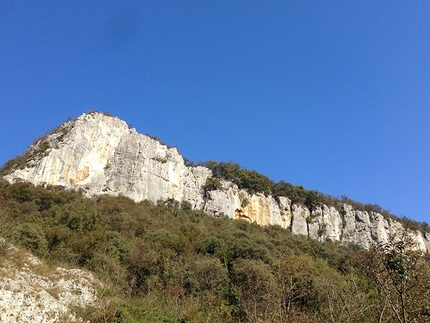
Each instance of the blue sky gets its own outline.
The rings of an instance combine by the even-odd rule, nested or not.
[[[26,149],[34,139],[60,124],[70,116],[74,118],[90,110],[107,111],[131,124],[141,133],[153,135],[178,148],[184,156],[194,161],[234,161],[251,170],[255,169],[276,181],[282,180],[336,196],[345,195],[360,202],[377,204],[397,215],[430,223],[430,1],[163,1],[34,1],[0,0],[0,164]]]

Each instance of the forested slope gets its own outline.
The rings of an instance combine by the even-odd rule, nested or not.
[[[188,203],[180,203],[172,199],[160,201],[156,204],[146,201],[137,203],[127,198],[102,195],[94,199],[86,199],[78,192],[69,191],[56,187],[36,187],[26,183],[11,184],[0,181],[0,235],[13,242],[30,250],[50,265],[83,268],[93,271],[105,286],[97,292],[104,306],[92,308],[76,308],[78,315],[93,322],[358,322],[430,322],[430,272],[426,256],[408,249],[408,241],[402,240],[378,246],[366,251],[356,246],[344,246],[330,242],[322,243],[300,236],[296,236],[278,226],[261,226],[240,220],[215,218],[200,211],[191,210]],[[7,257],[2,248],[1,257]]]

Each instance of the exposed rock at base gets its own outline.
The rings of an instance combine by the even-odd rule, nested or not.
[[[77,269],[49,268],[35,257],[12,246],[7,246],[4,257],[0,265],[0,321],[4,323],[30,322],[39,323],[70,322],[83,322],[83,320],[73,312],[72,307],[100,306],[100,302],[97,296],[97,290],[101,287],[101,283],[94,278],[90,273]]]
[[[352,206],[345,204],[342,211],[323,205],[310,210],[304,206],[292,203],[286,196],[275,198],[261,194],[251,194],[238,188],[236,184],[223,180],[221,189],[206,191],[205,186],[207,178],[213,175],[210,169],[200,166],[188,168],[176,148],[171,148],[151,137],[137,133],[134,129],[130,129],[125,122],[115,117],[99,113],[82,114],[77,120],[67,122],[28,150],[26,164],[13,170],[5,179],[11,182],[25,181],[38,185],[60,185],[70,189],[81,189],[87,197],[103,194],[123,195],[138,202],[146,199],[155,202],[161,199],[174,199],[180,202],[189,201],[194,209],[201,209],[214,216],[245,220],[263,225],[279,225],[284,228],[289,228],[293,234],[298,234],[322,241],[329,240],[346,244],[356,244],[368,248],[372,243],[387,241],[390,235],[403,233],[404,229],[399,222],[385,218],[379,213],[354,210]],[[416,243],[418,249],[430,252],[430,234],[417,231],[408,233]]]

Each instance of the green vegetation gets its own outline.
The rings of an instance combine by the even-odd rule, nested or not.
[[[369,253],[362,254],[359,261],[367,275],[373,280],[379,293],[385,300],[385,305],[392,313],[392,322],[404,323],[411,322],[428,322],[430,317],[430,291],[429,287],[430,279],[430,267],[426,260],[419,251],[409,249],[413,244],[407,233],[400,237],[390,237],[388,243],[373,246]]]
[[[172,198],[155,204],[147,201],[136,203],[125,197],[100,196],[96,199],[85,199],[77,192],[67,191],[57,187],[35,187],[26,183],[11,184],[0,180],[0,236],[32,251],[51,265],[83,268],[93,271],[106,285],[99,293],[105,305],[98,308],[77,309],[78,313],[91,322],[123,323],[128,322],[285,322],[370,322],[430,322],[428,285],[430,281],[430,273],[427,258],[392,243],[369,251],[328,242],[323,244],[291,233],[277,226],[262,227],[244,221],[215,218],[198,211],[192,211],[189,202],[180,203]],[[380,282],[394,281],[393,286],[403,286],[399,293],[394,287],[388,291]],[[299,198],[303,189],[297,189]]]
[[[202,165],[212,170],[214,178],[219,179],[224,179],[232,182],[238,185],[239,189],[240,188],[246,189],[250,194],[257,193],[262,193],[266,195],[270,195],[274,184],[272,180],[265,176],[255,171],[256,170],[250,171],[242,167],[238,164],[233,162],[222,162],[218,163],[212,160],[204,163]]]
[[[276,183],[264,175],[260,174],[254,170],[250,171],[233,162],[218,162],[212,160],[198,164],[204,166],[212,170],[213,174],[213,178],[208,178],[205,188],[207,190],[221,189],[220,179],[224,179],[235,183],[239,188],[248,191],[249,194],[260,193],[273,196],[277,201],[282,196],[287,197],[291,200],[293,204],[300,204],[304,205],[311,210],[324,204],[330,207],[335,207],[342,215],[343,209],[343,204],[349,204],[356,210],[380,213],[386,218],[393,219],[402,223],[404,227],[413,230],[417,230],[430,233],[430,226],[425,222],[421,223],[405,217],[400,218],[392,214],[377,204],[364,204],[353,200],[344,195],[337,197],[322,193],[316,190],[308,190],[301,186],[295,186],[283,180]],[[194,166],[194,164],[188,161],[188,165]]]

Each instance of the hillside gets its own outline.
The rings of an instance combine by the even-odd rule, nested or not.
[[[200,211],[192,211],[188,203],[179,203],[174,200],[160,200],[156,205],[148,200],[137,203],[123,196],[102,195],[94,199],[84,198],[81,193],[50,186],[43,188],[27,183],[10,184],[0,180],[1,227],[0,235],[44,260],[45,264],[41,264],[33,257],[10,252],[10,248],[3,241],[0,245],[0,259],[2,264],[13,264],[14,275],[10,269],[0,271],[0,293],[10,293],[5,283],[15,280],[15,299],[0,301],[0,311],[17,313],[9,322],[25,322],[27,317],[32,317],[32,322],[48,322],[48,318],[37,312],[38,308],[46,306],[43,299],[54,296],[62,307],[63,298],[56,267],[84,269],[93,273],[102,283],[91,284],[98,303],[75,302],[73,306],[67,305],[70,316],[93,322],[288,322],[306,323],[319,322],[430,322],[430,289],[430,267],[421,253],[408,249],[414,244],[404,236],[402,240],[389,240],[387,244],[365,250],[355,246],[348,247],[332,242],[321,243],[277,226],[261,226],[247,221],[213,217]],[[70,289],[78,297],[85,297],[84,288]],[[28,290],[26,301],[21,304],[16,300]],[[43,313],[51,313],[51,319],[58,315],[46,308]],[[74,279],[72,274],[63,275],[65,281]],[[44,292],[40,286],[40,280],[49,287]]]
[[[232,162],[218,162],[211,161],[198,165],[185,161],[176,148],[169,147],[156,138],[138,133],[123,121],[106,113],[91,112],[65,123],[33,144],[25,154],[6,163],[2,171],[5,179],[12,183],[23,181],[42,186],[51,185],[82,191],[87,198],[106,194],[115,196],[123,195],[137,202],[148,200],[154,202],[171,199],[183,203],[188,203],[191,209],[200,210],[218,217],[241,219],[263,225],[278,225],[289,230],[294,234],[303,235],[322,242],[328,240],[345,244],[355,244],[368,248],[375,243],[387,242],[391,235],[402,235],[405,231],[416,244],[417,249],[430,252],[430,231],[427,224],[421,224],[405,219],[399,219],[385,211],[377,205],[363,205],[345,197],[335,198],[316,191],[309,191],[300,186],[295,186],[283,181],[275,183],[265,176],[255,171],[249,171]]]

